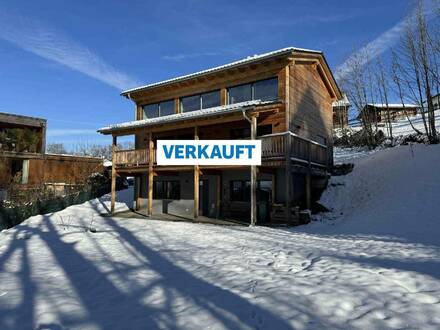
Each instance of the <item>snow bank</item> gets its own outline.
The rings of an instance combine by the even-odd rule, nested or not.
[[[354,171],[346,176],[331,178],[329,187],[322,196],[321,201],[324,205],[333,209],[330,217],[339,219],[339,224],[332,229],[339,233],[387,235],[408,241],[430,244],[440,244],[440,145],[430,145],[414,144],[375,151],[367,156],[350,158],[355,164]]]
[[[378,152],[356,160],[355,172],[344,178],[332,179],[332,183],[346,185],[332,187],[323,197],[324,202],[343,214],[340,219],[287,230],[261,227],[222,226],[98,216],[109,209],[109,196],[70,207],[57,213],[32,217],[16,227],[0,232],[0,329],[283,329],[440,329],[440,298],[439,187],[439,146],[414,146],[414,159],[408,146]],[[126,190],[118,193],[117,210],[125,210],[130,203],[132,191]],[[92,222],[97,233],[88,230]]]

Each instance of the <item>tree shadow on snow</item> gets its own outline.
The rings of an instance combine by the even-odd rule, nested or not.
[[[108,274],[115,274],[120,277],[128,268],[124,265],[108,262],[114,268],[110,272],[103,271],[74,248],[77,242],[64,242],[49,216],[44,216],[38,228],[23,224],[15,228],[14,236],[8,248],[0,257],[0,271],[4,271],[5,263],[20,250],[21,267],[18,274],[22,292],[21,304],[10,306],[0,299],[0,329],[8,329],[44,327],[44,323],[39,325],[34,314],[36,290],[36,285],[32,278],[32,271],[26,241],[33,236],[38,237],[43,240],[57,264],[62,268],[62,272],[77,296],[79,305],[87,312],[81,316],[58,309],[58,301],[52,301],[50,312],[59,319],[60,324],[50,323],[52,327],[89,327],[93,325],[103,329],[115,328],[119,329],[128,328],[157,329],[155,328],[176,329],[180,328],[177,312],[173,307],[176,299],[185,300],[185,306],[190,305],[195,311],[210,315],[211,319],[230,329],[243,329],[267,327],[277,329],[292,329],[290,324],[270,311],[252,303],[239,295],[210,283],[175,265],[169,260],[138,240],[134,234],[110,218],[106,218],[106,222],[117,231],[118,238],[129,253],[143,262],[142,267],[148,271],[154,271],[158,278],[132,290],[122,290],[109,279]],[[144,299],[152,296],[158,290],[164,292],[165,301],[146,303]],[[105,247],[98,251],[99,257],[98,262],[105,258]],[[62,294],[70,294],[64,288],[60,288]],[[201,327],[206,327],[210,324],[200,324]],[[130,281],[127,275],[123,280]],[[19,238],[25,234],[25,239]]]

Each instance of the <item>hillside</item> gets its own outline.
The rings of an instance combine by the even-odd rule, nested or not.
[[[354,159],[356,166],[350,175],[331,179],[331,186],[322,197],[322,202],[335,210],[309,225],[288,229],[259,227],[223,226],[98,216],[109,208],[109,195],[59,212],[30,218],[14,228],[2,231],[0,239],[0,329],[110,329],[192,329],[196,328],[229,329],[438,329],[440,325],[440,170],[440,146],[415,145],[383,150]],[[120,191],[118,209],[126,209],[132,191]],[[88,231],[92,221],[96,232]]]

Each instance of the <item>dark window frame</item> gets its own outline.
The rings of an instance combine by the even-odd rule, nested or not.
[[[230,202],[243,202],[250,203],[250,180],[229,180],[229,198]],[[260,199],[262,191],[267,191],[262,189],[261,188],[261,182],[270,182],[270,188],[269,201],[271,201],[273,189],[273,184],[271,180],[257,180],[257,201],[261,201]],[[233,192],[235,183],[239,183],[240,185],[238,194]],[[238,198],[235,196],[238,195]]]
[[[174,99],[170,99],[162,101],[153,103],[145,104],[141,106],[142,110],[142,119],[150,119],[155,118],[172,115],[175,114],[175,103]],[[150,117],[152,118],[146,116],[145,108],[149,106],[156,106],[157,104],[158,110],[158,116],[154,117]],[[163,103],[172,103],[173,105],[173,113],[171,114],[162,115],[161,104],[165,104]]]
[[[211,107],[204,107],[203,104],[203,95],[214,93],[218,93],[218,100],[219,102],[217,106],[222,106],[221,105],[221,89],[217,89],[209,91],[206,92],[183,96],[179,98],[179,100],[181,112],[188,112],[212,108],[212,106]],[[185,110],[183,106],[183,99],[187,98],[191,98],[189,97],[198,97],[199,101],[199,106],[197,109],[191,110]],[[213,106],[213,107],[217,107],[215,106]]]
[[[279,82],[277,76],[269,78],[254,81],[247,83],[240,84],[228,87],[227,88],[227,96],[228,104],[232,104],[249,101],[255,100],[255,85],[262,82],[272,80],[276,80],[276,87],[277,85],[276,92],[276,97],[272,100],[275,100],[279,98],[278,91]],[[231,89],[239,87],[245,86],[249,85],[251,89],[251,99],[238,102],[231,103],[231,99],[230,92]]]
[[[180,200],[181,198],[181,188],[180,181],[178,180],[158,180],[153,182],[153,199],[166,200]],[[157,189],[159,184],[161,187],[161,189]],[[178,189],[174,192],[173,189]],[[161,194],[158,194],[160,190]]]

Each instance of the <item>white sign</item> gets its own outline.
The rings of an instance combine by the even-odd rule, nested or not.
[[[158,140],[156,155],[157,165],[248,165],[261,165],[261,140]]]

